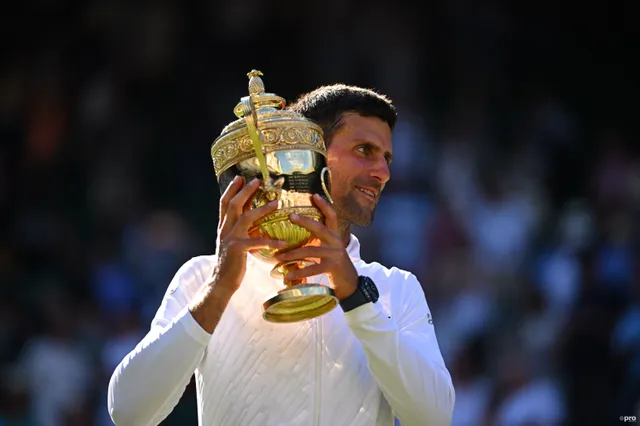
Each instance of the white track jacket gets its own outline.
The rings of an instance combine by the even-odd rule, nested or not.
[[[108,409],[116,426],[147,426],[159,424],[176,406],[191,378],[195,373],[199,426],[393,426],[395,416],[403,426],[438,426],[451,424],[455,396],[452,381],[439,349],[430,312],[422,288],[414,275],[396,268],[389,269],[377,263],[367,263],[360,259],[360,244],[353,235],[347,249],[359,275],[369,276],[380,290],[379,302],[365,304],[345,314],[339,306],[330,313],[305,322],[282,324],[269,323],[262,319],[262,303],[283,285],[269,276],[270,267],[250,255],[245,280],[232,298],[213,334],[205,332],[186,309],[191,299],[209,279],[216,256],[196,256],[181,267],[170,284],[148,334],[122,361],[111,376],[108,392]],[[327,276],[312,277],[309,282],[328,284]]]

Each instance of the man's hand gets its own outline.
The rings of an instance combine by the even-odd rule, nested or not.
[[[220,200],[220,216],[218,228],[217,249],[216,251],[218,262],[214,272],[214,278],[217,285],[234,292],[239,288],[246,272],[247,251],[254,249],[267,248],[286,248],[287,242],[263,238],[251,238],[247,232],[253,223],[276,210],[278,203],[275,201],[255,209],[246,210],[250,200],[260,185],[260,180],[255,179],[243,187],[244,178],[238,176],[227,188]]]
[[[315,193],[312,199],[325,218],[324,224],[309,218],[294,214],[290,215],[290,221],[310,231],[320,242],[320,246],[311,246],[299,248],[276,256],[278,261],[285,261],[299,259],[320,259],[319,263],[288,273],[285,280],[295,280],[326,273],[338,299],[342,300],[353,294],[357,288],[358,274],[348,255],[340,235],[336,212],[330,204]]]
[[[258,208],[248,210],[250,200],[260,184],[259,180],[255,179],[243,187],[244,178],[236,177],[223,194],[220,201],[220,216],[218,228],[217,249],[217,263],[213,270],[210,282],[205,285],[190,303],[189,310],[196,321],[207,333],[213,333],[229,301],[242,282],[246,271],[247,254],[249,250],[261,248],[286,248],[286,242],[262,238],[253,238],[248,235],[249,228],[256,221],[277,209],[277,201]]]

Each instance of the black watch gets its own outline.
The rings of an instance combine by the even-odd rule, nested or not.
[[[350,296],[341,301],[340,300],[340,305],[345,313],[367,303],[374,303],[378,301],[379,295],[378,289],[372,279],[366,276],[358,276],[358,282],[356,291]]]

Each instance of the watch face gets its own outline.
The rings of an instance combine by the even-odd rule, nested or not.
[[[367,299],[367,300],[376,303],[379,297],[379,293],[377,288],[374,282],[368,277],[362,277],[362,291]]]

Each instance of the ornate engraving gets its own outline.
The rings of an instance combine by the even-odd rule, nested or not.
[[[251,229],[259,228],[269,224],[281,221],[286,221],[287,223],[292,225],[288,218],[290,214],[295,213],[301,216],[305,216],[320,221],[324,219],[323,215],[317,208],[309,206],[310,207],[289,207],[276,210],[272,213],[255,223]]]
[[[263,149],[265,153],[287,149],[311,149],[325,156],[326,152],[322,132],[319,128],[298,126],[291,123],[286,127],[281,127],[283,123],[273,123],[278,125],[271,128],[267,127],[261,130],[264,141]],[[255,156],[251,139],[246,131],[235,131],[226,138],[218,140],[211,150],[212,158],[217,177],[234,164]],[[259,121],[264,117],[260,116]]]

